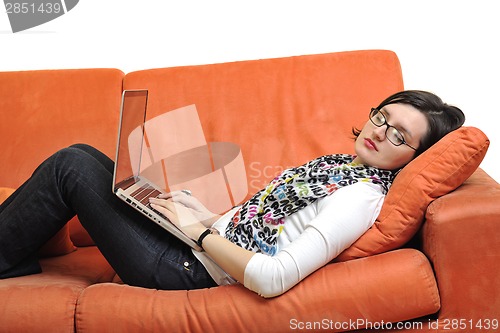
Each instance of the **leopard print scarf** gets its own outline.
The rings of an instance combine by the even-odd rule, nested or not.
[[[313,160],[299,167],[287,169],[269,183],[267,187],[257,193],[240,207],[232,218],[225,231],[225,237],[234,243],[248,250],[259,253],[264,253],[272,256],[277,253],[277,239],[285,226],[284,222],[286,217],[300,210],[314,202],[318,199],[332,194],[338,189],[359,182],[369,182],[381,185],[385,194],[388,190],[394,177],[393,172],[359,164],[353,163],[354,155],[336,154],[323,156]]]

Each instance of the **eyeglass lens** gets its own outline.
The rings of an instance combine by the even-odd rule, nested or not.
[[[388,124],[386,119],[382,112],[377,109],[372,109],[370,115],[370,119],[374,125],[378,127],[382,127],[384,125],[388,125],[385,134],[389,141],[395,145],[400,145],[404,143],[404,138],[400,132],[394,127]]]

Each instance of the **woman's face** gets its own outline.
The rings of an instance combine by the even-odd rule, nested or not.
[[[380,111],[385,118],[387,123],[395,128],[401,133],[404,140],[408,145],[403,144],[396,146],[387,139],[386,135],[387,125],[383,125],[379,127],[375,126],[370,120],[367,121],[355,143],[355,152],[357,156],[353,161],[361,164],[373,166],[381,169],[392,170],[401,168],[413,159],[415,152],[410,146],[418,149],[421,141],[428,131],[429,126],[426,118],[424,114],[412,106],[405,104],[390,104],[383,107]],[[389,131],[393,131],[392,127]]]

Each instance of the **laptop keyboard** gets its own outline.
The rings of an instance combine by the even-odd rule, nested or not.
[[[165,219],[168,219],[162,213],[152,207],[149,201],[150,198],[154,197],[158,197],[162,192],[154,188],[150,184],[145,183],[133,191],[130,195],[133,198],[138,201],[147,208],[152,210]],[[128,197],[126,200],[129,204],[145,214],[153,219],[153,215],[145,209],[130,199]],[[136,180],[132,177],[124,181],[119,184],[124,191],[133,185],[136,184]]]
[[[152,209],[150,205],[149,198],[154,197],[156,197],[162,193],[159,191],[147,184],[145,184],[134,191],[131,195],[134,198],[138,201],[139,201],[144,205]]]

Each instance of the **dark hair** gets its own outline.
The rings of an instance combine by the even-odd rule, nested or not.
[[[439,97],[432,93],[426,91],[414,90],[407,90],[393,94],[381,102],[377,109],[380,109],[389,104],[406,104],[414,107],[424,114],[429,124],[429,129],[427,133],[421,140],[418,148],[415,153],[415,157],[422,153],[450,132],[457,129],[463,125],[465,117],[462,111],[457,107],[444,103]],[[352,131],[357,139],[361,131],[353,127]]]

